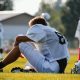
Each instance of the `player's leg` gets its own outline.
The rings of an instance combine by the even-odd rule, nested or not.
[[[21,53],[25,54],[24,55],[28,60],[33,67],[39,72],[58,72],[59,70],[59,63],[58,65],[57,61],[55,61],[51,63],[45,59],[45,58],[38,50],[34,49],[34,47],[29,43],[20,43],[19,46]]]
[[[15,46],[8,54],[2,61],[0,64],[0,68],[2,68],[11,63],[15,61],[16,59],[17,61],[17,59],[20,55],[19,47],[17,46]]]

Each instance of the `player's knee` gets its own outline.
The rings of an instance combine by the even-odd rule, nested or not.
[[[29,46],[27,42],[23,42],[19,43],[19,48],[22,53],[26,48],[27,50],[28,45]]]
[[[19,36],[16,36],[15,41],[19,41]]]
[[[20,52],[24,54],[24,53],[29,52],[33,50],[32,44],[31,44],[28,42],[21,42],[19,45]]]
[[[22,49],[23,48],[25,43],[24,42],[20,42],[22,43],[19,43],[19,49]]]

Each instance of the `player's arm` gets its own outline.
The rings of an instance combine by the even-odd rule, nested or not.
[[[17,36],[15,40],[14,45],[15,46],[22,42],[33,42],[33,40],[32,40],[26,36]]]

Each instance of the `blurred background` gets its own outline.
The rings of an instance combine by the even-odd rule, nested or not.
[[[40,15],[43,13],[48,13],[50,15],[50,19],[48,21],[50,26],[53,27],[54,27],[66,37],[69,43],[69,48],[72,49],[77,49],[79,45],[78,39],[76,38],[75,37],[75,33],[77,28],[78,22],[80,15],[80,0],[0,0],[0,47],[3,47],[5,51],[9,51],[9,48],[10,50],[12,46],[16,36],[19,34],[20,35],[25,34],[28,28],[28,21],[35,16]]]

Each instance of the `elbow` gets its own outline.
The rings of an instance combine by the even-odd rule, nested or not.
[[[16,39],[16,41],[19,41],[20,40],[20,36],[17,36]]]

